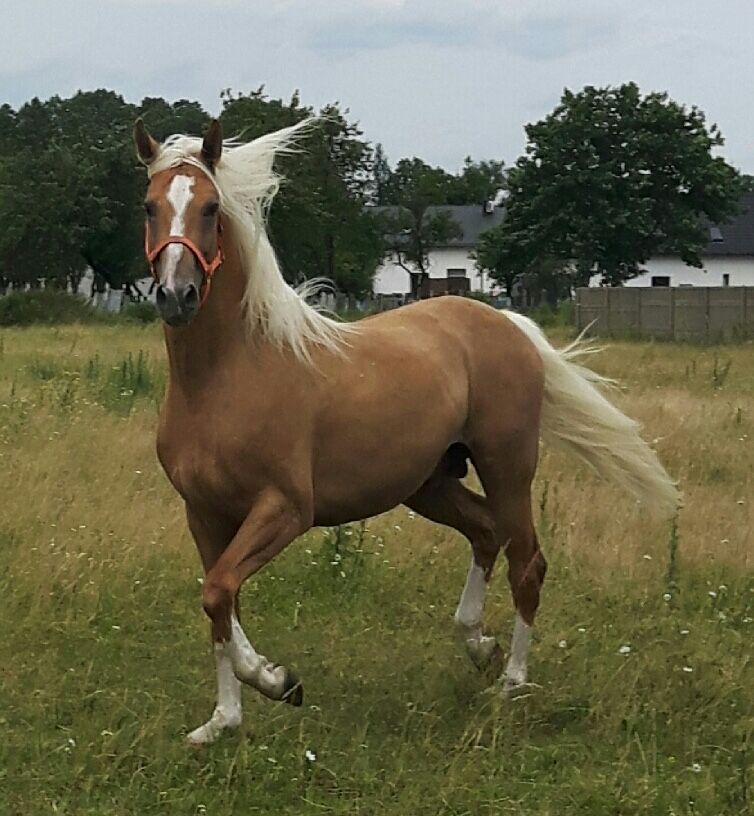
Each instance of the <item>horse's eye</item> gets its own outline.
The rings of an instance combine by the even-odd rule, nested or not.
[[[219,208],[219,202],[213,201],[215,202],[210,202],[204,206],[203,211],[203,215],[206,217],[213,217],[218,214]]]
[[[156,214],[156,207],[154,203],[150,201],[144,203],[144,208],[145,214],[147,218],[154,218]]]

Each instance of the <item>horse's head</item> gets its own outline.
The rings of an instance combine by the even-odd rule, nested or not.
[[[152,172],[145,200],[145,251],[152,273],[157,281],[156,304],[162,319],[171,326],[184,326],[190,323],[209,293],[212,276],[222,262],[220,204],[218,191],[211,177],[222,151],[222,129],[215,119],[210,125],[196,156],[197,164],[185,162]],[[148,167],[155,165],[162,151],[161,145],[151,137],[140,118],[133,128],[138,157]]]

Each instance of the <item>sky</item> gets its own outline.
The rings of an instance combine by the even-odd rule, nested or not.
[[[0,40],[0,102],[18,107],[33,96],[69,95],[80,89],[110,88],[135,103],[145,96],[198,99],[212,114],[220,111],[219,90],[249,91],[263,84],[271,95],[287,98],[298,88],[303,103],[317,107],[336,100],[349,109],[371,142],[382,142],[391,161],[415,155],[454,172],[467,156],[515,161],[525,146],[524,125],[547,116],[564,90],[636,81],[644,92],[663,90],[679,102],[700,107],[727,138],[722,154],[740,169],[754,174],[754,2],[750,0],[516,0],[148,0],[25,0],[8,4],[2,15],[3,36]]]

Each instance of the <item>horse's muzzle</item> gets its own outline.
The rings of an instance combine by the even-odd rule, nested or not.
[[[199,310],[200,302],[200,296],[198,288],[192,283],[173,287],[168,287],[162,284],[158,285],[156,292],[156,306],[161,317],[168,325],[176,327],[188,325]]]

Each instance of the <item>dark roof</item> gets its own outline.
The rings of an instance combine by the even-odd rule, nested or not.
[[[452,238],[439,246],[472,248],[478,245],[480,233],[503,222],[505,211],[504,207],[495,206],[490,214],[485,212],[484,205],[445,205],[428,207],[425,216],[429,218],[438,213],[447,212],[458,225],[461,231],[461,236]],[[394,213],[398,208],[394,206],[377,206],[369,208],[374,214],[382,213]]]
[[[702,251],[702,256],[731,256],[754,255],[754,192],[746,192],[741,199],[741,212],[726,224],[707,224],[710,239],[707,245]]]
[[[702,251],[702,256],[754,256],[754,191],[742,194],[740,213],[727,223],[721,224],[706,223],[709,239],[707,246]],[[480,233],[503,222],[505,211],[505,207],[494,207],[493,212],[489,214],[485,213],[483,205],[442,205],[427,208],[427,217],[438,212],[448,212],[463,231],[460,237],[451,239],[440,246],[473,248],[478,245]],[[395,212],[398,207],[390,206],[368,208],[374,212]]]

